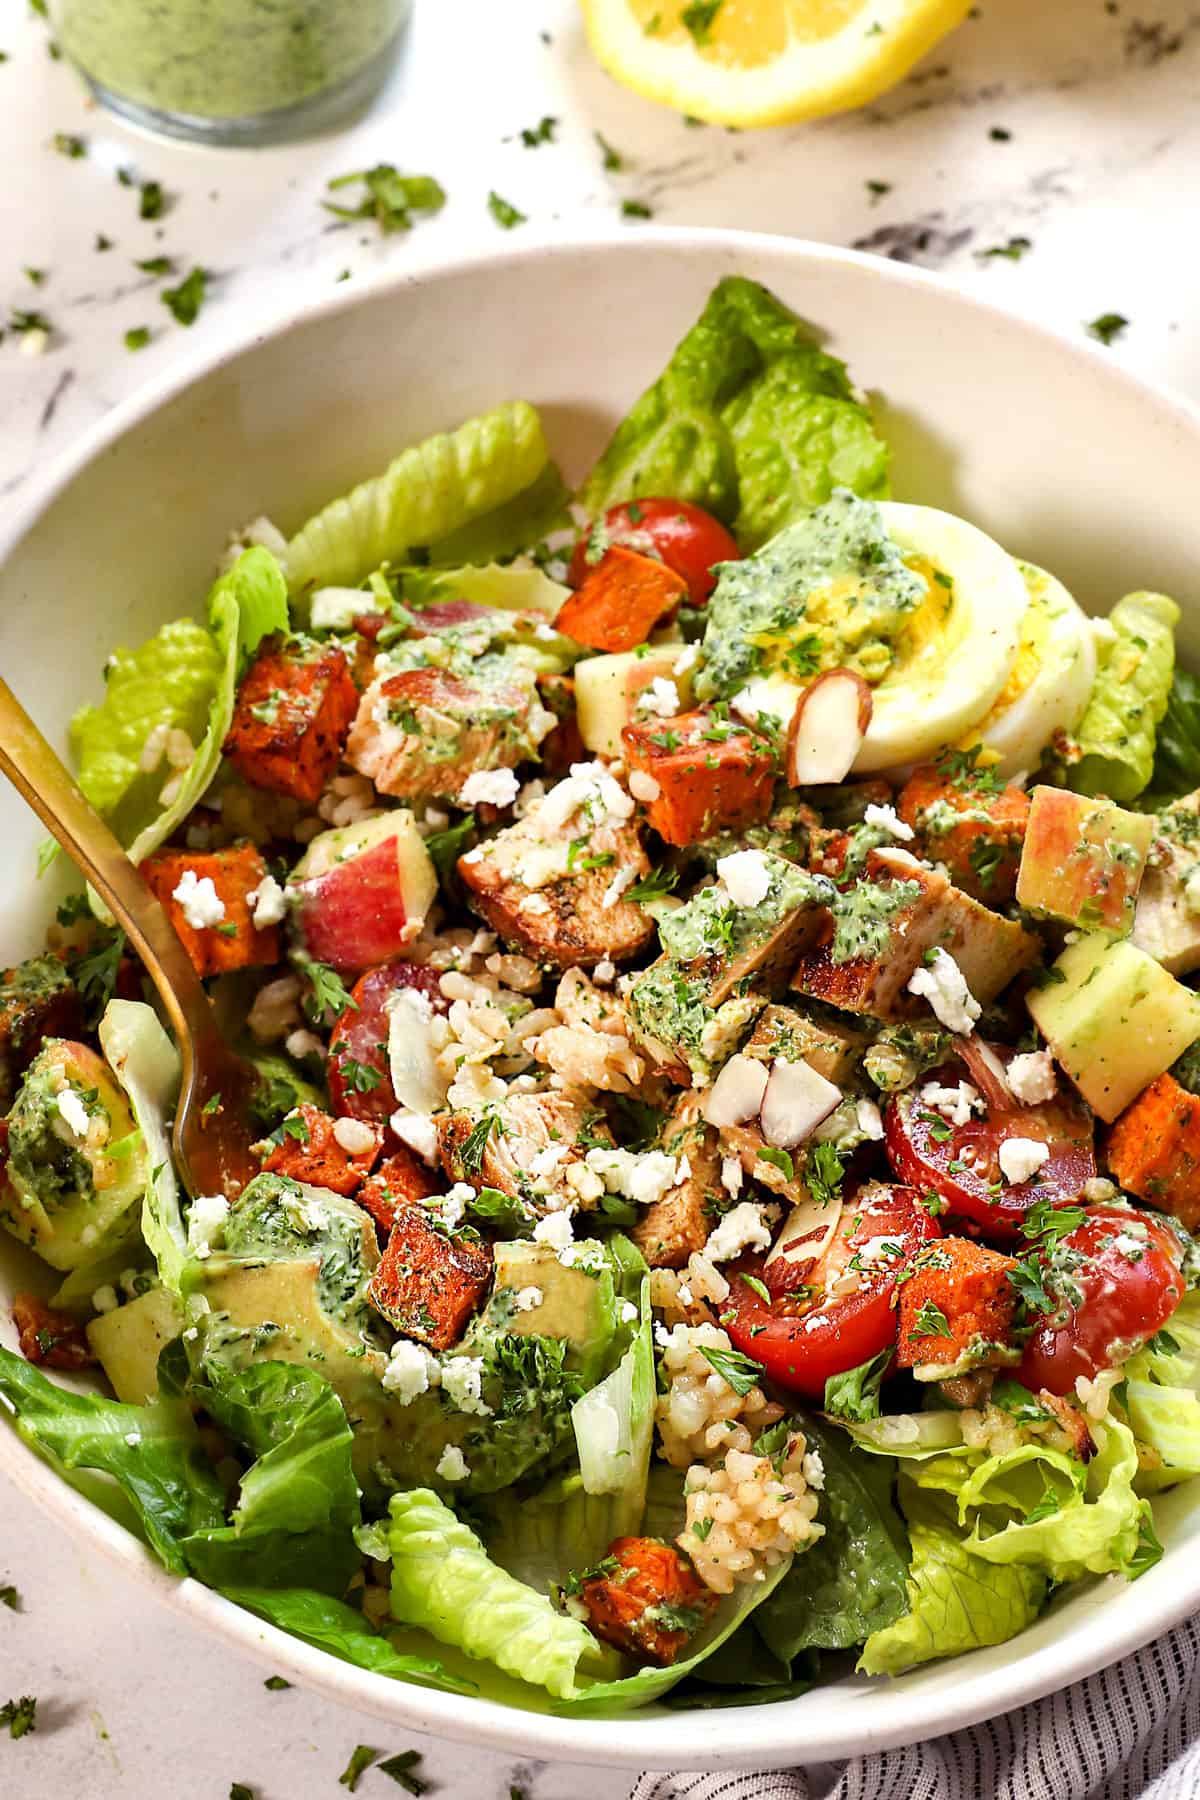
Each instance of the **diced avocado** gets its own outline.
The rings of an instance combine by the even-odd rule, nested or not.
[[[671,643],[627,652],[586,657],[575,668],[575,693],[579,730],[584,746],[596,754],[614,758],[622,756],[621,729],[636,718],[638,697],[657,680],[672,681],[679,703],[677,711],[685,711],[691,702],[692,689],[689,669],[677,674],[677,667],[686,650],[681,644]]]
[[[295,1256],[260,1264],[226,1265],[207,1285],[204,1293],[211,1310],[205,1324],[205,1354],[219,1354],[235,1367],[260,1359],[314,1364],[325,1375],[349,1407],[377,1382],[387,1359],[384,1352],[323,1303],[320,1260],[316,1254],[307,1257]]]
[[[772,1004],[760,1016],[750,1038],[743,1048],[743,1055],[762,1061],[806,1062],[828,1081],[841,1086],[857,1067],[868,1039],[866,1031],[818,1020],[795,1008]]]
[[[0,1190],[0,1222],[56,1269],[67,1270],[97,1261],[117,1246],[135,1240],[139,1222],[138,1206],[149,1175],[143,1141],[125,1099],[103,1060],[89,1047],[63,1039],[50,1039],[28,1068],[9,1118],[7,1185]]]
[[[1200,998],[1127,940],[1115,941],[1093,932],[1068,945],[1052,967],[1048,984],[1027,994],[1027,1007],[1061,1065],[1100,1118],[1110,1122],[1153,1080],[1167,1069],[1200,1034]]]
[[[366,1284],[381,1256],[372,1219],[351,1200],[326,1189],[312,1187],[276,1174],[262,1173],[247,1186],[232,1209],[223,1229],[223,1252],[207,1265],[209,1280],[232,1262],[260,1263],[298,1258],[315,1259],[318,1266],[317,1293],[321,1308],[329,1317],[341,1320],[349,1332],[362,1333],[374,1320],[365,1298]]]
[[[1104,930],[1116,936],[1128,935],[1133,926],[1135,902],[1156,828],[1154,815],[1130,813],[1105,799],[1093,799],[1058,788],[1039,786],[1033,789],[1016,890],[1017,902],[1029,912],[1089,930]]]
[[[925,1382],[944,1381],[965,1375],[980,1367],[996,1368],[1014,1366],[1020,1363],[1023,1352],[1022,1347],[998,1343],[977,1333],[958,1353],[951,1362],[943,1364],[932,1362],[917,1364],[911,1370],[914,1380]]]
[[[260,1126],[264,1135],[276,1129],[286,1115],[306,1103],[325,1110],[328,1098],[324,1091],[303,1076],[291,1058],[277,1052],[255,1049],[248,1051],[248,1058],[260,1076],[261,1082],[250,1106],[255,1124]]]
[[[183,1310],[178,1298],[165,1288],[156,1287],[110,1312],[96,1316],[86,1327],[87,1337],[106,1374],[118,1400],[139,1405],[147,1403],[158,1391],[157,1366],[161,1350],[179,1334],[184,1322]]]
[[[493,1328],[512,1334],[537,1335],[564,1340],[570,1347],[570,1364],[587,1372],[597,1369],[612,1339],[615,1321],[613,1276],[599,1244],[594,1245],[596,1272],[588,1272],[588,1266],[564,1266],[553,1246],[524,1240],[495,1244],[495,1285],[486,1320]],[[524,1311],[517,1303],[517,1296],[531,1288],[541,1295],[537,1304]]]

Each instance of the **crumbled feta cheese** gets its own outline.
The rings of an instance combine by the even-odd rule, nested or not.
[[[722,1159],[721,1168],[721,1182],[726,1192],[735,1197],[740,1193],[744,1183],[744,1172],[740,1160],[735,1156],[729,1156]]]
[[[141,1433],[135,1429],[124,1435],[124,1442],[130,1447],[137,1447],[142,1443]]]
[[[398,1138],[417,1153],[431,1167],[437,1159],[438,1134],[431,1116],[398,1110],[390,1116],[389,1123],[391,1129]]]
[[[313,1032],[304,1028],[299,1028],[290,1032],[285,1039],[285,1048],[288,1054],[297,1060],[302,1060],[307,1056],[324,1056],[325,1046],[321,1039]]]
[[[527,1173],[534,1181],[549,1181],[570,1153],[570,1146],[565,1143],[552,1143],[534,1154],[527,1166]]]
[[[907,992],[927,999],[936,1017],[949,1030],[965,1035],[971,1032],[983,1009],[971,993],[955,959],[940,947],[931,952],[932,962],[914,972],[907,985]]]
[[[247,896],[247,902],[251,910],[252,921],[256,928],[262,929],[278,923],[284,919],[287,909],[284,888],[268,873]]]
[[[680,1283],[677,1287],[676,1291],[678,1300],[681,1305],[690,1307],[693,1303],[693,1297],[692,1290],[685,1283]]]
[[[1137,1263],[1144,1258],[1147,1246],[1145,1242],[1134,1236],[1129,1232],[1124,1231],[1117,1234],[1112,1241],[1113,1246],[1128,1262]]]
[[[188,1217],[188,1246],[199,1260],[207,1259],[211,1253],[214,1238],[221,1234],[230,1209],[228,1201],[222,1195],[198,1196],[192,1203]]]
[[[978,1091],[969,1082],[961,1081],[956,1086],[943,1086],[935,1082],[928,1082],[920,1089],[920,1100],[925,1107],[938,1112],[957,1126],[967,1125],[974,1111],[982,1113],[986,1110],[984,1101]]]
[[[61,1089],[55,1097],[56,1108],[61,1118],[73,1136],[79,1140],[86,1139],[89,1127],[89,1116],[83,1102],[75,1089],[68,1084]]]
[[[730,1261],[746,1250],[768,1249],[771,1242],[770,1222],[777,1216],[778,1208],[761,1206],[744,1200],[732,1208],[721,1220],[710,1236],[704,1248],[704,1255],[713,1263]]]
[[[639,1314],[639,1308],[631,1301],[622,1299],[618,1302],[617,1311],[618,1321],[622,1324],[631,1324],[637,1321]]]
[[[605,1269],[605,1255],[600,1245],[594,1242],[569,1244],[558,1252],[558,1261],[567,1268],[577,1267],[592,1275],[598,1275]]]
[[[195,869],[184,869],[171,897],[179,903],[185,920],[192,929],[200,930],[216,926],[225,919],[226,908],[224,903],[217,894],[211,876],[197,877]]]
[[[608,885],[601,899],[601,909],[607,911],[615,907],[625,892],[637,880],[637,871],[632,867],[627,866],[618,870]]]
[[[770,869],[761,850],[750,849],[734,852],[719,859],[716,864],[716,872],[735,904],[740,907],[755,907],[765,899],[770,889],[771,879]]]
[[[661,786],[657,779],[646,771],[639,769],[633,769],[630,774],[628,784],[631,795],[636,799],[645,803],[651,803],[661,796]]]
[[[609,958],[604,958],[596,964],[592,972],[592,979],[594,984],[603,986],[609,985],[615,980],[617,972],[615,964]]]
[[[802,1473],[808,1488],[817,1491],[823,1490],[825,1483],[825,1473],[822,1459],[819,1450],[806,1451],[802,1461]]]
[[[339,1117],[334,1123],[333,1136],[338,1144],[349,1156],[364,1155],[371,1151],[376,1141],[376,1135],[373,1129],[362,1121],[349,1117]]]
[[[548,1214],[537,1222],[533,1230],[532,1237],[534,1242],[549,1244],[559,1251],[565,1249],[573,1240],[573,1228],[570,1215],[565,1211],[556,1211]]]
[[[458,792],[458,803],[466,808],[481,804],[489,804],[499,807],[507,807],[514,802],[519,791],[519,781],[511,768],[492,769],[471,772]]]
[[[699,660],[700,648],[698,644],[691,644],[682,652],[673,665],[672,674],[678,678],[689,672]]]
[[[1052,1099],[1057,1091],[1056,1075],[1050,1050],[1019,1054],[1010,1061],[1006,1073],[1008,1084],[1016,1098],[1024,1105],[1036,1105]]]
[[[435,1469],[435,1474],[448,1482],[455,1482],[465,1480],[470,1472],[462,1451],[458,1446],[449,1445],[444,1449]]]
[[[517,1311],[524,1313],[534,1310],[542,1305],[544,1298],[543,1290],[535,1285],[530,1285],[521,1289],[515,1294],[514,1305]]]
[[[868,1141],[881,1141],[885,1135],[880,1109],[874,1101],[864,1098],[859,1098],[855,1107],[856,1121],[858,1129]]]
[[[899,817],[891,805],[867,804],[864,813],[864,824],[884,831],[893,838],[902,842],[912,840],[915,834],[913,828]]]
[[[595,828],[610,821],[623,822],[633,815],[634,802],[601,762],[571,764],[569,776],[556,784],[547,794],[540,807],[539,818],[545,829],[552,832],[565,829],[580,811],[586,809],[589,823]]]
[[[1044,1141],[1016,1137],[1006,1139],[1000,1146],[998,1154],[999,1165],[1005,1180],[1011,1184],[1027,1182],[1050,1157],[1050,1148]]]
[[[97,1288],[92,1294],[91,1303],[94,1311],[100,1314],[105,1314],[115,1310],[120,1303],[119,1298],[113,1286],[108,1283]]]
[[[380,1377],[381,1386],[396,1397],[400,1405],[408,1405],[417,1397],[440,1383],[441,1371],[439,1362],[425,1347],[402,1337],[391,1348],[388,1362]]]
[[[661,676],[653,679],[639,694],[635,706],[635,713],[663,718],[675,717],[681,710],[681,701],[675,681]]]
[[[493,1408],[481,1397],[484,1368],[482,1356],[449,1357],[442,1365],[441,1382],[442,1391],[452,1406],[461,1412],[483,1416],[491,1415]]]
[[[851,1262],[856,1270],[868,1270],[881,1263],[889,1263],[897,1261],[902,1253],[895,1236],[877,1235],[853,1246],[853,1254]]]
[[[659,1201],[687,1176],[676,1159],[661,1151],[637,1153],[623,1149],[598,1146],[588,1150],[585,1158],[588,1167],[601,1177],[608,1192],[622,1195],[640,1204],[650,1205]]]

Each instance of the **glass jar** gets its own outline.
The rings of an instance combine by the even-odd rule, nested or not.
[[[50,13],[58,43],[85,77],[97,100],[138,125],[208,144],[260,144],[303,135],[325,128],[365,104],[382,84],[410,6],[410,0],[51,0]]]

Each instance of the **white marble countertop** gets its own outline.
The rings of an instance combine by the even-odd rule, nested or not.
[[[571,0],[418,0],[414,27],[393,80],[367,117],[340,134],[265,152],[215,152],[168,144],[130,131],[90,108],[66,65],[49,56],[45,24],[11,0],[0,21],[0,315],[36,307],[54,327],[44,355],[26,358],[14,333],[0,340],[0,507],[114,404],[171,361],[196,358],[322,293],[347,269],[353,279],[422,252],[497,241],[485,199],[492,188],[527,215],[529,231],[608,224],[644,230],[619,214],[622,199],[641,200],[660,222],[757,228],[852,245],[940,269],[991,297],[1075,331],[1105,312],[1130,320],[1110,353],[1200,399],[1200,338],[1184,330],[1200,304],[1200,263],[1192,244],[1200,134],[1200,18],[1190,0],[990,0],[896,92],[868,111],[821,124],[746,135],[694,127],[619,90],[587,56]],[[627,1776],[513,1762],[399,1734],[301,1692],[267,1693],[258,1672],[130,1590],[99,1557],[52,1533],[22,1496],[1,1494],[0,1581],[18,1584],[21,1610],[0,1609],[0,1689],[40,1695],[39,1730],[0,1752],[5,1800],[155,1800],[163,1794],[222,1800],[239,1780],[261,1800],[332,1800],[354,1744],[421,1748],[438,1800],[505,1800],[514,1785],[530,1800],[615,1800],[629,1789]],[[336,223],[320,206],[329,178],[380,161],[438,177],[450,196],[444,212],[409,239]],[[209,300],[190,331],[177,326],[135,261],[162,254],[209,272]],[[136,193],[114,178],[122,166],[163,184],[168,206],[157,223],[138,220]],[[552,141],[529,150],[517,134],[548,115],[558,121]],[[56,131],[81,135],[88,154],[68,159],[50,145]],[[605,173],[596,133],[621,152],[621,172]],[[126,351],[124,332],[147,324],[153,335],[146,350]],[[367,1775],[359,1791],[369,1800],[391,1785]],[[1019,258],[986,253],[1028,239]]]

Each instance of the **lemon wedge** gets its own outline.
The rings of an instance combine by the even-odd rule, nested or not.
[[[966,16],[972,0],[581,0],[585,24],[594,53],[609,72],[637,92],[707,122],[735,126],[765,126],[818,117],[866,103],[902,79],[917,60]]]

